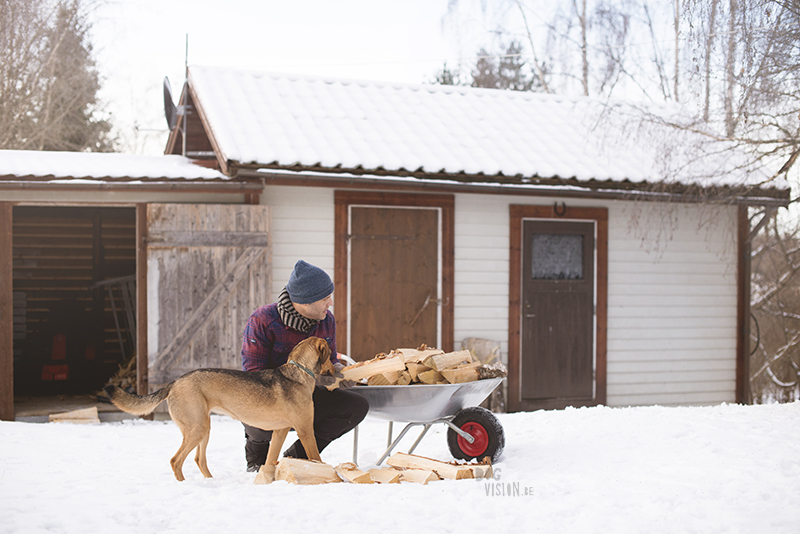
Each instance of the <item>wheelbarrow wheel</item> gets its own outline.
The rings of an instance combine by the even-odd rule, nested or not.
[[[499,459],[504,448],[505,442],[503,427],[493,413],[481,407],[467,407],[456,413],[451,422],[457,427],[474,437],[473,443],[462,437],[451,428],[449,428],[447,438],[450,451],[454,458],[466,460],[479,459],[489,456],[493,463]]]

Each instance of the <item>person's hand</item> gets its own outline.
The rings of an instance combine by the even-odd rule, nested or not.
[[[350,380],[349,380],[344,379],[339,382],[338,387],[340,389],[348,389],[353,387],[356,386],[357,382]]]
[[[336,375],[320,375],[322,374],[316,376],[316,387],[324,387],[326,388],[336,383],[337,378],[342,378],[341,373],[336,373]]]
[[[340,389],[347,389],[355,386],[356,382],[351,380],[347,380],[343,379],[343,376],[341,372],[345,365],[340,362],[336,362],[338,363],[334,363],[334,367],[336,374],[333,376],[336,378],[342,378],[337,387]]]

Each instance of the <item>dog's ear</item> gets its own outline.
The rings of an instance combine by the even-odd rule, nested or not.
[[[323,360],[329,358],[331,354],[331,350],[329,344],[323,339],[317,337],[317,349],[321,355],[320,359]]]

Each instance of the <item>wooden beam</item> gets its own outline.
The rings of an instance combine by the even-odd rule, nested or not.
[[[13,208],[11,202],[0,202],[0,420],[13,421],[15,417],[14,410],[13,364],[13,300],[12,251]]]
[[[149,393],[147,344],[148,332],[147,305],[147,226],[148,222],[147,215],[147,203],[136,204],[136,283],[137,287],[136,304],[136,363],[137,391],[139,395],[145,395]]]
[[[160,247],[164,248],[197,246],[210,247],[216,246],[227,247],[269,247],[269,234],[254,232],[238,232],[232,231],[228,232],[178,231],[159,231],[149,233],[147,239],[148,247]]]
[[[750,354],[751,348],[750,337],[751,247],[750,223],[747,206],[738,206],[737,257],[737,325],[736,348],[736,386],[735,397],[737,403],[746,404],[752,404],[750,385]]]

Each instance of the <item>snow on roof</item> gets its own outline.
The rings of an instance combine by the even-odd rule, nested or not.
[[[704,186],[737,185],[760,186],[769,176],[743,156],[731,157],[729,146],[691,131],[668,128],[661,121],[675,117],[675,108],[660,107],[654,120],[651,109],[644,113],[632,106],[547,94],[452,86],[403,84],[347,80],[192,66],[188,76],[196,103],[206,118],[206,124],[225,160],[284,169],[301,168],[338,171],[415,173],[419,175],[461,175],[467,180],[511,178],[525,182],[551,180],[670,183]],[[787,188],[787,184],[770,182],[769,187]]]
[[[189,180],[230,179],[218,171],[193,164],[187,157],[173,155],[159,156],[149,156],[113,153],[54,152],[15,150],[0,150],[0,177],[12,177],[41,179],[138,180],[175,180],[182,179]]]

